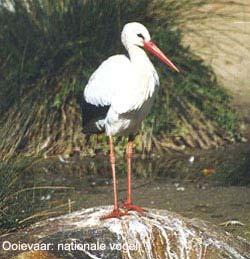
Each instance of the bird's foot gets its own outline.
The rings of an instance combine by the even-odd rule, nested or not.
[[[139,206],[131,204],[133,203],[126,201],[124,202],[123,203],[123,208],[127,210],[128,211],[135,211],[142,214],[143,213],[147,211],[148,210],[146,210]]]
[[[119,208],[118,209],[114,209],[113,211],[108,214],[101,217],[100,219],[103,220],[113,218],[119,218],[123,216],[128,215],[128,212],[126,211],[124,211]]]

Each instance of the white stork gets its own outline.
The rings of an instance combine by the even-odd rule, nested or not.
[[[150,35],[145,26],[137,22],[133,22],[125,25],[121,35],[121,40],[128,53],[128,57],[125,55],[116,55],[112,56],[103,62],[91,76],[84,90],[84,99],[82,103],[83,127],[83,133],[88,134],[93,134],[104,133],[109,136],[110,154],[110,161],[112,172],[114,196],[114,208],[112,212],[101,219],[124,216],[131,210],[139,212],[145,211],[140,207],[132,204],[131,182],[131,164],[133,139],[140,126],[142,121],[148,113],[153,103],[156,91],[159,85],[159,77],[153,65],[144,50],[145,49],[154,55],[165,64],[172,69],[179,72],[178,68],[173,64],[151,40]],[[112,137],[114,135],[128,135],[129,139],[126,150],[127,164],[127,173],[128,189],[127,198],[121,210],[118,205],[116,182],[115,163],[115,156]]]

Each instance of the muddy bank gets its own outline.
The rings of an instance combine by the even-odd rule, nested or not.
[[[250,35],[250,5],[248,1],[244,0],[237,0],[229,3],[219,1],[215,1],[191,8],[190,12],[184,14],[186,20],[182,27],[184,38],[183,40],[184,44],[190,46],[194,53],[200,56],[207,64],[211,65],[223,86],[231,92],[234,98],[234,104],[240,107],[250,108],[250,87],[249,83],[250,79],[249,69],[250,65],[250,51],[249,47]],[[189,19],[189,17],[203,17],[202,22],[198,19]]]
[[[135,201],[142,206],[153,208],[164,209],[179,213],[190,218],[194,217],[207,220],[232,233],[236,236],[239,235],[250,240],[250,164],[249,160],[250,154],[250,146],[246,144],[237,144],[206,151],[197,150],[192,153],[153,154],[147,158],[135,157],[133,164],[133,192]],[[113,203],[112,188],[112,180],[108,161],[108,157],[100,154],[94,157],[88,157],[82,158],[77,156],[69,158],[59,157],[30,161],[27,167],[16,176],[16,182],[8,196],[4,198],[7,203],[1,203],[1,233],[5,233],[13,229],[26,226],[45,218],[63,214],[84,208],[109,204]],[[117,173],[120,203],[126,196],[126,170],[123,156],[118,156],[117,161]],[[222,224],[229,221],[237,221],[243,224]],[[10,183],[14,181],[10,179]]]
[[[204,62],[212,67],[220,83],[233,97],[232,103],[246,123],[242,125],[242,129],[246,136],[250,139],[250,83],[250,75],[249,71],[250,65],[250,50],[249,46],[250,38],[250,5],[248,1],[244,0],[237,0],[229,3],[218,1],[214,1],[210,3],[203,4],[199,7],[195,6],[189,10],[189,12],[183,14],[184,23],[182,24],[181,29],[183,33],[183,41],[184,45],[189,46],[193,52],[204,60]],[[202,23],[200,20],[202,16]]]

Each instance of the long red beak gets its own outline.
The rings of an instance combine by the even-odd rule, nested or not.
[[[149,42],[144,42],[144,48],[149,52],[155,56],[170,68],[173,70],[177,71],[175,72],[180,72],[180,70],[168,59],[162,51],[158,48],[156,44],[155,44],[151,41],[147,41]]]

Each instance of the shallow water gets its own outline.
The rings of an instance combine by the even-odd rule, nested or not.
[[[185,154],[177,153],[155,154],[147,158],[136,157],[133,162],[133,192],[135,204],[147,207],[171,210],[190,218],[195,217],[210,221],[232,233],[250,240],[250,144],[236,144],[214,150],[204,151],[199,150]],[[35,161],[30,169],[22,174],[18,181],[18,190],[23,190],[18,194],[14,196],[12,202],[13,208],[11,217],[21,226],[33,223],[44,218],[62,214],[85,207],[111,204],[113,199],[112,182],[108,161],[108,156],[99,155],[91,158],[81,158],[77,156],[66,159],[56,157],[51,159]],[[119,194],[120,203],[126,196],[126,170],[123,157],[118,157],[117,162],[117,167]],[[221,226],[220,224],[230,220],[239,221],[236,225]]]

